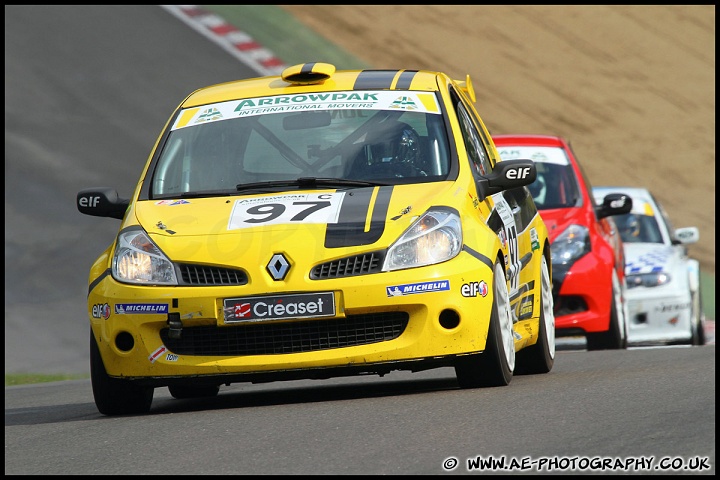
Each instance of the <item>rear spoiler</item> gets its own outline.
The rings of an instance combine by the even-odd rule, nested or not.
[[[476,102],[476,98],[473,86],[471,80],[469,73],[466,77],[465,81],[456,80],[460,88],[470,99],[474,103]]]

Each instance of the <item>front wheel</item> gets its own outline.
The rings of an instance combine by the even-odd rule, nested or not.
[[[149,412],[153,398],[155,388],[140,386],[128,380],[113,378],[108,375],[105,369],[95,337],[91,330],[90,349],[90,360],[92,389],[96,406],[101,413],[108,416],[130,414],[143,414]]]
[[[691,345],[697,346],[706,344],[706,338],[704,328],[704,315],[702,309],[702,305],[700,288],[698,284],[698,290],[691,295],[692,300],[691,303]]]
[[[455,370],[458,382],[461,388],[470,388],[504,386],[510,383],[515,365],[516,352],[514,347],[513,324],[510,306],[510,301],[504,269],[501,263],[497,260],[494,266],[493,285],[493,301],[488,333],[485,350],[481,353],[464,356],[458,358],[455,365]]]
[[[541,262],[541,288],[540,311],[537,343],[517,352],[515,374],[532,374],[549,373],[553,366],[556,348],[555,337],[555,328],[554,305],[552,293],[552,283],[546,258],[543,254]]]

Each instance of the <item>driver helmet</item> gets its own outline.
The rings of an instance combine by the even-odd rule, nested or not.
[[[418,133],[407,123],[393,121],[390,125],[383,121],[378,125],[376,130],[369,138],[370,145],[369,160],[371,164],[384,164],[415,163],[418,158],[420,150],[420,141]]]
[[[632,214],[628,214],[624,220],[624,223],[621,229],[622,237],[629,239],[638,238],[640,234],[640,222],[636,215]]]
[[[535,181],[527,186],[531,194],[536,203],[542,204],[545,202],[546,184],[544,177],[538,173]]]

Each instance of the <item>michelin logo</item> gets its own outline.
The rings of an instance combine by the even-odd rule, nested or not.
[[[393,286],[386,287],[386,292],[388,297],[402,296],[407,295],[431,292],[445,291],[450,289],[448,280],[440,280],[442,281],[437,281],[417,283]]]
[[[169,310],[168,304],[115,304],[115,314],[167,314]]]

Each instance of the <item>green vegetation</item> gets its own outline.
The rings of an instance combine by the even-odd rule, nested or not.
[[[703,307],[703,311],[708,319],[715,319],[715,273],[707,273],[701,270],[701,294]]]
[[[11,386],[36,383],[42,383],[69,380],[89,379],[89,374],[44,374],[22,373],[20,374],[5,374],[5,386]]]
[[[203,9],[219,16],[224,20],[248,35],[287,65],[291,65],[309,62],[324,62],[333,64],[339,69],[357,69],[370,68],[370,65],[341,48],[333,44],[331,40],[326,38],[303,24],[292,15],[276,5],[202,5]]]

